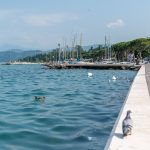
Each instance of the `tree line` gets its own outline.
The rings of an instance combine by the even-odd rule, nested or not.
[[[34,56],[29,56],[19,60],[20,61],[39,62],[46,62],[61,61],[68,60],[74,58],[78,60],[87,59],[91,59],[94,61],[101,61],[105,59],[108,59],[107,52],[111,52],[111,59],[112,59],[118,62],[125,61],[127,61],[127,58],[129,53],[133,53],[135,58],[138,59],[142,59],[146,57],[150,57],[150,38],[141,38],[126,42],[122,42],[114,44],[110,47],[106,45],[99,45],[98,47],[94,48],[91,46],[89,50],[84,50],[80,45],[76,45],[74,48],[70,48],[66,47],[61,49],[62,48],[57,48],[45,53],[38,54]]]

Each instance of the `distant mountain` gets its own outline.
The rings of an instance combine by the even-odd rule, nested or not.
[[[13,49],[5,51],[0,51],[0,62],[15,61],[15,60],[23,58],[28,56],[32,56],[43,53],[43,51],[39,50],[28,50],[24,51],[26,50],[16,49]]]
[[[0,45],[0,51],[7,51],[11,49],[25,50],[28,50],[25,48],[17,45],[11,44],[4,44]]]

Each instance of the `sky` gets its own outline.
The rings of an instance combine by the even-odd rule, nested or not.
[[[99,44],[104,44],[105,35],[112,44],[117,42],[128,41],[138,38],[145,38],[149,37],[150,33],[150,0],[0,0],[0,51],[4,48],[8,48],[9,49],[13,48],[34,49],[39,49],[43,50],[57,48],[59,42],[62,48],[65,44],[72,47],[72,43],[80,44],[84,46],[86,45]]]

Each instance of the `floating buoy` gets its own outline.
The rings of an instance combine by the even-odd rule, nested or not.
[[[92,77],[93,75],[93,74],[89,72],[88,75],[88,77]]]

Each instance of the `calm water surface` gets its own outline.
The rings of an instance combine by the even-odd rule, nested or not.
[[[116,118],[128,92],[129,88],[136,73],[132,71],[115,70],[88,70],[84,69],[70,70],[46,70],[40,65],[8,65],[10,66],[0,65],[0,143],[0,149],[7,150],[75,150],[103,150],[108,138]],[[38,102],[34,100],[33,96],[45,96],[46,98],[44,102]],[[92,72],[94,77],[90,78],[87,77],[87,72]],[[111,80],[113,74],[119,78],[115,81]]]

